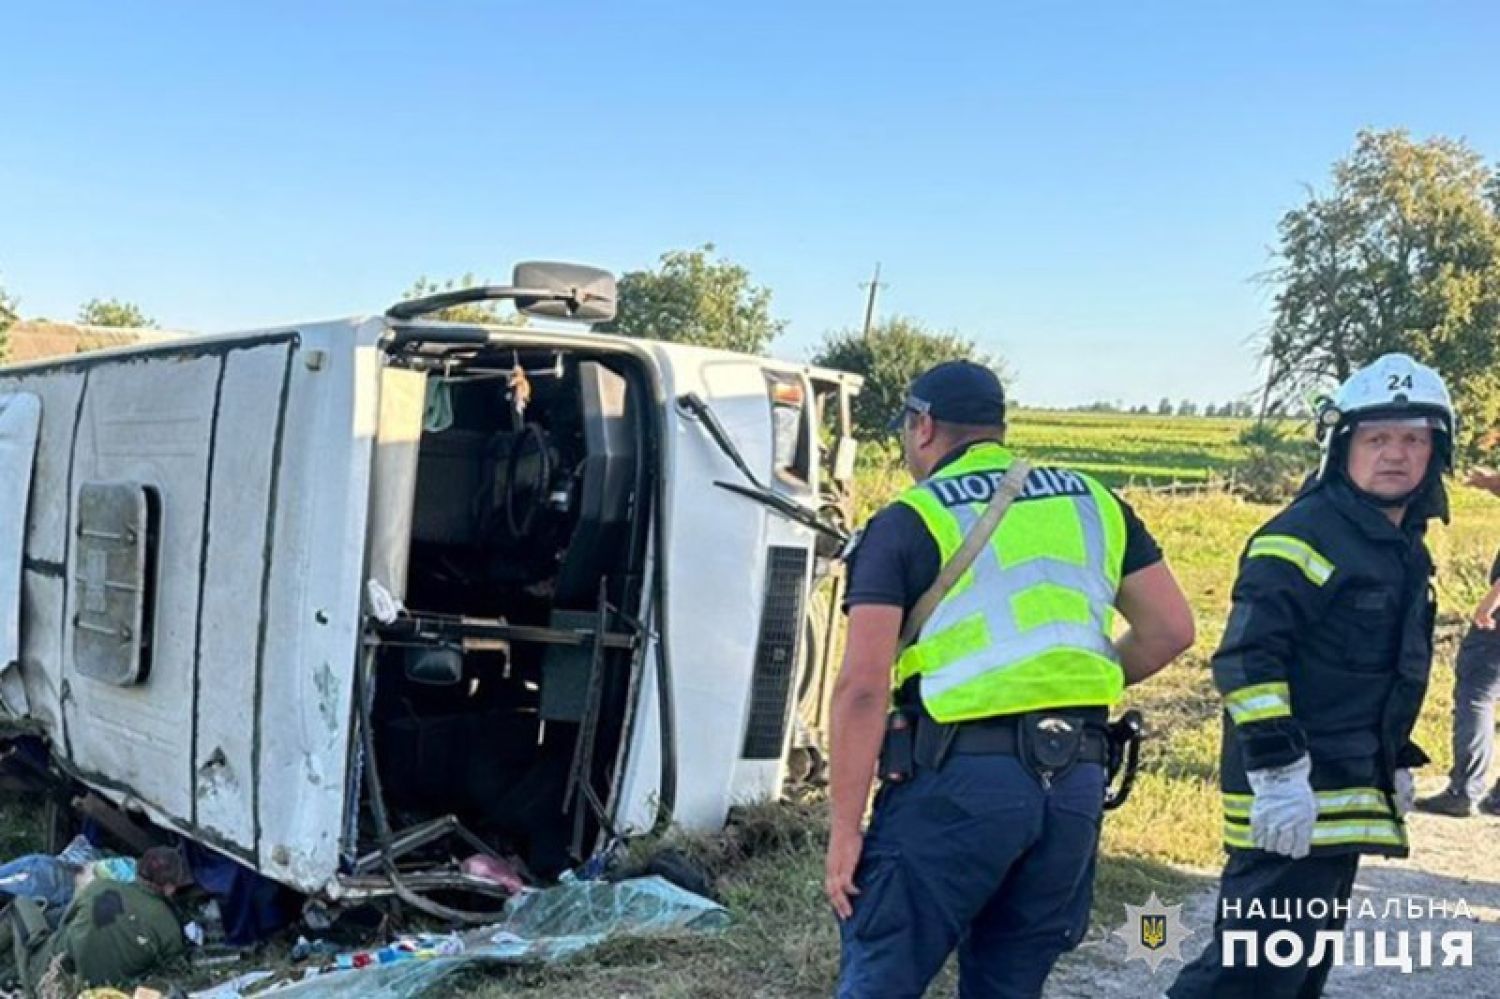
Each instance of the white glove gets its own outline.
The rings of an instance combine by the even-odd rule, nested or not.
[[[1393,799],[1397,817],[1403,817],[1413,809],[1416,793],[1413,774],[1409,768],[1399,768],[1394,772],[1393,787]]]
[[[1317,814],[1317,801],[1310,784],[1311,759],[1306,754],[1288,766],[1248,771],[1248,776],[1254,795],[1250,816],[1252,840],[1256,846],[1263,850],[1297,859],[1308,855]]]

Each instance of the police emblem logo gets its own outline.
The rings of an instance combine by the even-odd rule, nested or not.
[[[1139,916],[1140,942],[1143,946],[1152,950],[1158,950],[1166,944],[1166,917],[1162,915],[1143,915]]]
[[[1182,960],[1181,945],[1192,932],[1181,920],[1181,905],[1164,905],[1154,892],[1143,906],[1126,905],[1127,917],[1124,925],[1114,931],[1114,935],[1124,939],[1126,946],[1126,961],[1139,958],[1146,962],[1154,973],[1166,960]]]

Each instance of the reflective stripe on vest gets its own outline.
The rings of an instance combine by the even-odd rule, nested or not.
[[[1037,468],[991,540],[926,622],[917,640],[897,662],[896,685],[919,673],[923,704],[937,720],[948,722],[1057,707],[1115,704],[1123,690],[1123,675],[1110,637],[1124,551],[1124,517],[1111,493],[1088,477],[1069,471]],[[918,513],[937,543],[943,564],[950,560],[978,519],[1012,458],[999,444],[981,444],[899,498]]]

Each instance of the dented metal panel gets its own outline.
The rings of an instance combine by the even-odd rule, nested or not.
[[[24,682],[13,668],[20,655],[21,595],[23,571],[24,532],[41,411],[39,399],[34,394],[0,394],[0,703],[13,713],[22,714],[27,710]]]
[[[17,374],[10,370],[0,375],[0,391],[25,393],[39,400],[42,415],[31,478],[31,495],[38,498],[27,509],[21,593],[20,672],[28,715],[50,733],[59,752],[66,752],[67,735],[61,719],[61,649],[65,631],[62,609],[64,594],[64,566],[67,537],[67,504],[60,499],[68,495],[72,445],[78,410],[86,379],[82,373]]]
[[[74,447],[66,622],[92,619],[95,587],[77,585],[96,572],[95,555],[78,534],[88,482],[129,482],[153,489],[161,503],[159,561],[154,583],[151,672],[147,682],[122,687],[88,673],[72,638],[63,647],[63,703],[73,763],[82,770],[103,775],[174,817],[191,813],[191,790],[183,764],[191,752],[192,675],[198,605],[202,520],[215,389],[221,358],[168,358],[104,364],[90,371]]]
[[[371,459],[376,432],[380,359],[375,341],[385,324],[372,320],[355,328],[346,323],[301,330],[301,346],[290,367],[268,542],[272,568],[264,583],[265,609],[258,696],[254,709],[259,737],[253,800],[257,803],[257,854],[262,872],[304,890],[317,891],[333,880],[337,868],[344,813],[352,712],[352,678],[359,649]]]
[[[262,621],[261,583],[268,571],[267,533],[280,406],[286,391],[294,348],[287,342],[232,352],[224,360],[215,412],[210,482],[204,516],[202,591],[193,686],[195,708],[190,771],[184,777],[193,783],[193,820],[207,832],[249,854],[254,850],[253,778],[256,726],[252,719],[259,665],[256,657]]]
[[[0,394],[0,670],[6,669],[19,658],[20,589],[23,564],[24,533],[41,410],[38,398],[34,394]]]

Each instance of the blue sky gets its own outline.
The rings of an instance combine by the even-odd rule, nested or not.
[[[419,275],[505,277],[518,258],[574,259],[620,270],[649,266],[662,251],[711,241],[775,291],[774,310],[790,324],[775,352],[803,358],[826,330],[859,322],[868,272],[880,260],[887,284],[879,308],[957,330],[1010,359],[1023,401],[1057,406],[1098,398],[1227,400],[1255,385],[1253,338],[1267,323],[1270,295],[1253,279],[1269,265],[1277,220],[1367,126],[1463,137],[1490,159],[1500,158],[1500,6],[1478,3],[859,3],[264,3],[9,4],[0,13],[0,277],[26,314],[68,318],[91,296],[129,298],[169,327],[213,331],[381,310]]]

